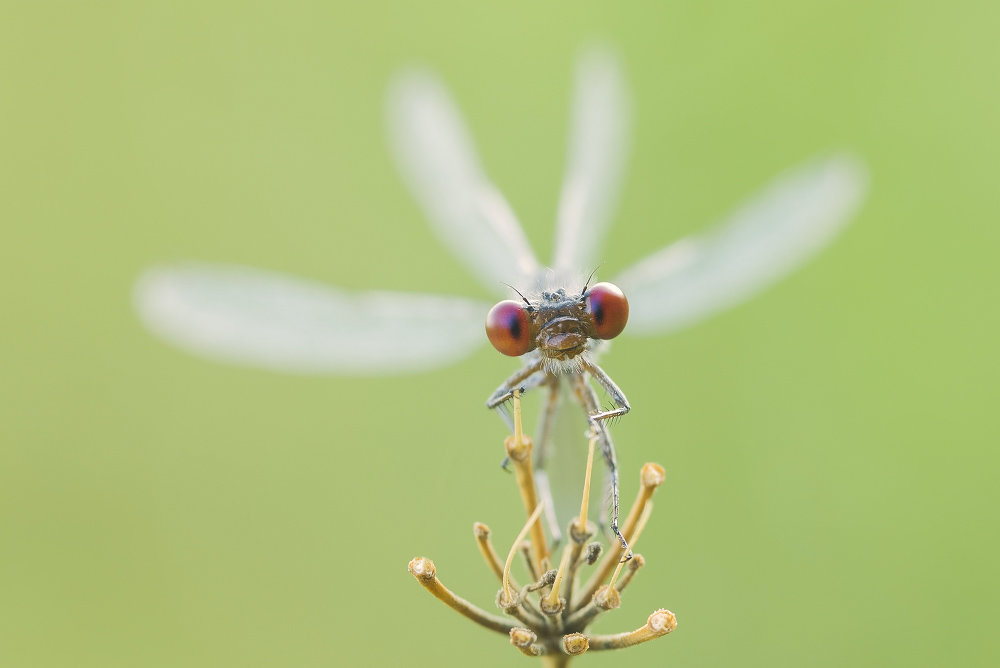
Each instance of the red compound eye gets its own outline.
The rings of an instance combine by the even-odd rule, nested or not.
[[[629,307],[627,299],[618,287],[610,283],[602,282],[591,287],[585,295],[587,313],[591,315],[598,338],[603,339],[612,339],[622,332],[628,320]]]
[[[498,303],[489,312],[486,319],[486,333],[492,345],[501,353],[508,356],[519,356],[525,354],[532,348],[530,334],[530,326],[528,314],[524,304],[515,301],[507,300]]]

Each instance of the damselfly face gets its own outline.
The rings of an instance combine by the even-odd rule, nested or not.
[[[591,340],[605,340],[614,338],[623,330],[628,318],[628,302],[621,290],[610,283],[599,283],[574,295],[568,295],[563,287],[553,291],[543,291],[539,299],[532,302],[522,296],[522,302],[507,300],[498,303],[488,313],[486,319],[486,334],[493,346],[500,352],[509,356],[520,356],[538,347],[545,359],[557,362],[571,360],[584,351]]]

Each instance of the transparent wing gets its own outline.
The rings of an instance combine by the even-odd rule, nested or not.
[[[149,269],[138,279],[134,291],[135,307],[148,328],[167,341],[204,357],[286,372],[315,373],[377,374],[426,369],[463,356],[484,341],[483,320],[489,306],[460,298],[384,292],[346,292],[324,284],[280,274],[236,266],[205,264],[182,264]]]
[[[399,73],[390,86],[387,105],[388,131],[391,149],[400,173],[441,239],[490,290],[496,292],[504,282],[521,281],[536,273],[538,263],[513,212],[502,195],[488,180],[477,158],[473,143],[457,109],[443,85],[430,73],[419,69]]]
[[[681,240],[644,259],[622,274],[616,282],[627,295],[630,305],[628,332],[647,334],[677,329],[695,322],[748,297],[782,277],[828,244],[858,206],[866,190],[867,180],[863,166],[856,159],[841,155],[808,164],[782,176],[746,204],[721,225],[705,234]]]
[[[593,270],[616,205],[628,147],[631,105],[621,66],[615,54],[605,49],[585,52],[578,62],[572,106],[566,171],[558,209],[554,266],[559,269]]]

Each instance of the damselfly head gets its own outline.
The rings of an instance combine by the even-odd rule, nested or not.
[[[567,294],[563,288],[552,291],[543,291],[540,297],[533,301],[523,298],[522,302],[507,300],[498,303],[489,312],[486,319],[486,333],[492,345],[505,356],[520,356],[538,348],[547,359],[568,360],[583,352],[590,339],[612,339],[622,332],[627,322],[629,309],[627,299],[618,287],[610,283],[602,282],[589,287],[579,294]]]

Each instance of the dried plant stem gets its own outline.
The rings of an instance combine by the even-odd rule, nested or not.
[[[520,391],[516,390],[513,394],[514,410],[514,422],[515,430],[514,435],[505,439],[505,449],[513,464],[518,485],[526,513],[531,513],[539,505],[534,480],[534,474],[532,464],[532,444],[531,439],[523,434],[521,416]],[[530,527],[531,535],[531,544],[534,555],[534,560],[537,567],[537,572],[541,573],[544,569],[542,564],[548,555],[548,551],[543,528],[541,522],[533,522]]]
[[[542,504],[538,504],[530,515],[526,523],[521,530],[514,542],[510,550],[504,567],[502,576],[503,592],[509,602],[514,599],[514,593],[511,589],[510,578],[510,571],[514,558],[519,546],[524,539],[525,535],[531,527],[535,526],[542,510]]]
[[[498,556],[490,540],[490,528],[485,524],[477,522],[474,525],[474,534],[479,548],[488,566],[494,573],[501,583],[503,580],[503,567],[499,560]]]
[[[589,499],[590,493],[594,453],[598,435],[595,433],[589,440],[587,464],[580,513],[577,519],[577,530],[580,535],[587,533],[587,521],[589,510]]]
[[[595,446],[598,437],[596,433],[589,439],[588,454],[584,485],[583,489],[580,514],[570,526],[568,532],[571,541],[567,546],[570,550],[568,573],[565,577],[566,581],[565,598],[568,605],[572,603],[577,569],[580,564],[580,557],[587,540],[593,536],[597,529],[587,522],[589,511],[589,502]],[[564,568],[559,568],[561,574]]]
[[[675,629],[677,624],[676,617],[669,610],[661,609],[651,614],[644,626],[632,632],[610,635],[592,635],[589,640],[591,650],[600,650],[624,648],[666,635]]]
[[[469,619],[486,628],[503,633],[508,633],[515,625],[508,620],[504,618],[490,614],[456,595],[441,583],[436,576],[436,567],[430,559],[419,557],[410,561],[408,567],[410,573],[432,594],[450,607]]]
[[[548,621],[534,603],[530,599],[527,595],[529,592],[529,586],[525,586],[520,590],[518,603],[524,614],[531,619],[534,625],[541,625],[548,628]],[[542,585],[537,587],[540,588],[547,585]]]
[[[574,541],[572,545],[566,547],[571,550],[568,571],[565,577],[565,599],[567,602],[567,608],[563,610],[564,615],[568,612],[568,606],[572,604],[574,600],[573,596],[574,592],[577,569],[581,561],[580,556],[583,547],[583,543],[578,543]]]
[[[540,580],[541,574],[533,560],[531,552],[531,546],[529,542],[523,542],[519,548],[519,550],[523,556],[526,567],[531,579],[534,581]]]
[[[640,554],[634,554],[633,559],[629,560],[627,564],[627,570],[621,581],[617,587],[619,593],[623,592],[628,585],[632,580],[639,569],[645,565],[645,558]]]
[[[568,545],[563,548],[562,558],[555,579],[549,592],[540,602],[540,607],[545,614],[554,615],[562,611],[565,605],[565,600],[561,602],[559,596],[561,584],[568,569],[572,548]]]
[[[520,595],[515,594],[513,598],[507,598],[502,588],[498,594],[497,605],[507,614],[516,619],[526,626],[534,628],[542,627],[546,627],[546,621],[541,614],[532,608],[529,603]]]
[[[598,607],[591,601],[581,607],[565,617],[564,623],[565,627],[573,629],[584,628],[592,622],[594,618],[604,610]]]

